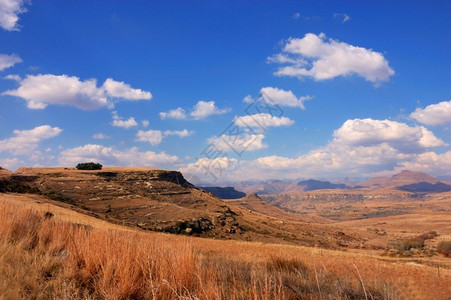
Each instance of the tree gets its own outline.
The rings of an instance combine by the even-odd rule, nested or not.
[[[79,170],[101,170],[103,166],[99,163],[89,162],[85,162],[87,163],[81,163],[77,164],[76,168]]]

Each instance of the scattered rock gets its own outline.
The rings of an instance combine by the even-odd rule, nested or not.
[[[44,213],[44,217],[45,219],[49,219],[53,217],[55,215],[51,212],[48,211]]]

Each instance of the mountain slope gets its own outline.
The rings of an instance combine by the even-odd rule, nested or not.
[[[250,211],[258,213],[264,215],[278,218],[282,220],[289,220],[303,222],[328,223],[332,222],[330,220],[313,215],[306,215],[295,213],[289,212],[280,208],[265,202],[259,195],[254,193],[240,199],[227,200],[227,202],[244,208]]]
[[[44,196],[54,204],[61,205],[85,214],[117,224],[148,230],[213,238],[310,245],[332,248],[337,247],[335,230],[325,230],[321,224],[309,225],[310,218],[298,218],[294,216],[287,220],[281,220],[283,211],[279,210],[280,216],[271,216],[250,211],[242,206],[223,201],[204,191],[198,189],[184,179],[181,173],[174,171],[140,168],[104,168],[103,170],[83,171],[70,168],[22,168],[15,172],[0,178],[0,193],[11,192],[22,192]],[[260,205],[266,205],[261,201]],[[357,237],[355,243],[359,242]]]
[[[245,196],[247,195],[243,192],[239,191],[232,187],[198,187],[201,189],[209,193],[218,198],[225,199],[237,199]]]
[[[335,184],[328,181],[324,181],[309,179],[310,180],[300,181],[286,188],[284,192],[294,192],[311,191],[315,190],[332,189],[344,189],[349,188],[344,184]]]
[[[434,184],[440,181],[438,179],[424,173],[420,172],[416,172],[405,170],[401,172],[390,177],[375,177],[368,180],[360,183],[359,186],[364,187],[383,188],[390,187],[394,187],[417,183],[421,182],[425,182]]]
[[[344,184],[335,184],[328,181],[323,181],[310,179],[296,182],[291,182],[279,180],[272,180],[256,182],[242,183],[235,185],[235,189],[236,188],[245,192],[248,194],[254,193],[258,193],[259,195],[276,194],[286,193],[293,192],[300,192],[316,190],[327,189],[344,189],[349,188]]]
[[[397,187],[397,189],[410,192],[421,193],[438,193],[451,191],[451,185],[446,184],[441,182],[438,182],[434,184],[427,182],[420,182],[418,183],[410,184]]]

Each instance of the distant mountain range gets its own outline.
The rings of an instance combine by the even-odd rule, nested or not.
[[[327,189],[347,189],[350,187],[345,184],[338,184],[332,183],[328,181],[323,181],[311,179],[295,182],[290,182],[279,180],[274,180],[258,182],[243,182],[236,185],[235,184],[235,188],[248,194],[252,193],[267,194],[291,193]]]
[[[233,187],[198,187],[201,189],[207,192],[212,194],[214,196],[223,199],[238,199],[246,196],[246,193],[239,191],[238,191]]]
[[[405,185],[398,187],[399,190],[408,191],[408,192],[425,193],[433,193],[446,192],[451,191],[451,185],[450,185],[440,182],[433,184],[426,182],[419,182],[421,183],[417,183]]]
[[[375,177],[361,183],[357,186],[364,187],[377,187],[381,188],[394,187],[399,187],[405,185],[413,184],[422,182],[426,182],[432,184],[439,182],[437,178],[431,176],[424,173],[405,170],[401,172],[390,177]]]
[[[342,183],[334,183],[327,181],[323,181],[311,179],[307,180],[297,181],[270,180],[266,181],[250,181],[238,183],[233,185],[237,190],[245,192],[246,194],[257,193],[261,195],[305,192],[317,190],[348,189],[368,189],[372,190],[392,188],[393,189],[417,193],[430,193],[451,191],[451,183],[446,181],[442,181],[434,177],[424,173],[405,170],[390,177],[375,177],[357,184],[353,185]]]

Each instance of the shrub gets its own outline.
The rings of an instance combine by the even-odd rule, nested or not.
[[[424,245],[425,240],[430,239],[432,239],[438,236],[437,232],[433,231],[430,231],[430,232],[411,238],[399,241],[393,241],[389,244],[394,248],[400,251],[408,251],[412,249],[412,248],[417,249],[421,249],[423,248],[425,244]]]
[[[441,241],[437,247],[437,252],[442,254],[446,256],[447,257],[451,257],[451,241]]]
[[[88,162],[86,163],[80,163],[75,167],[79,170],[100,170],[102,169],[102,165],[100,163]]]

